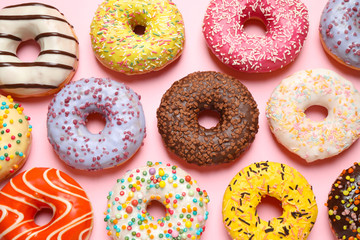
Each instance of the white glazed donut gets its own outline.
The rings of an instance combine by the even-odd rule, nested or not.
[[[139,95],[123,84],[109,79],[91,78],[72,82],[64,87],[54,98],[49,105],[47,122],[48,134],[48,138],[55,151],[64,162],[74,168],[85,170],[98,170],[117,166],[128,160],[134,155],[141,145],[146,132],[144,115]],[[95,112],[103,115],[106,121],[104,129],[98,134],[94,134],[89,131],[86,126],[86,120],[88,115]]]
[[[352,143],[358,139],[360,130],[360,93],[354,88],[353,84],[332,71],[323,69],[314,69],[316,70],[300,71],[285,79],[275,89],[267,104],[266,115],[268,119],[271,130],[279,142],[292,152],[309,162],[334,156],[351,146]],[[322,121],[313,121],[305,116],[305,111],[308,107],[318,105],[327,108],[328,112],[328,116]]]
[[[19,97],[26,97],[50,95],[58,91],[64,85],[71,80],[78,66],[78,41],[72,27],[58,10],[51,6],[39,3],[27,3],[5,7],[0,10],[0,88],[14,96]],[[26,41],[32,39],[36,40],[39,45],[41,50],[37,59],[33,62],[22,62],[16,55],[17,49],[21,42]]]
[[[107,224],[108,235],[115,240],[132,239],[135,237],[142,240],[155,239],[200,239],[202,234],[205,229],[205,223],[208,217],[207,205],[209,198],[206,191],[201,191],[194,179],[180,168],[166,164],[148,162],[147,166],[129,171],[118,181],[108,195],[108,206],[104,220]],[[147,212],[146,207],[152,201],[158,201],[164,205],[166,209],[166,216],[160,219],[155,219]]]

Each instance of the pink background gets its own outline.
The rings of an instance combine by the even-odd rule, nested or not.
[[[302,50],[296,61],[283,69],[267,74],[249,74],[237,72],[223,65],[209,52],[201,31],[203,17],[208,4],[207,0],[174,0],[183,15],[186,29],[186,42],[184,51],[180,59],[161,71],[139,76],[127,76],[106,69],[95,60],[90,44],[89,29],[92,18],[101,0],[43,0],[43,2],[57,7],[74,26],[80,42],[80,63],[79,68],[73,80],[77,80],[84,77],[108,77],[125,83],[142,96],[142,102],[146,117],[147,131],[147,136],[142,147],[133,159],[121,166],[113,169],[95,172],[84,172],[72,169],[65,165],[55,154],[47,139],[46,121],[47,107],[52,97],[29,99],[15,99],[25,107],[24,112],[32,118],[31,123],[33,127],[33,143],[30,156],[22,171],[34,167],[55,167],[69,174],[85,189],[93,205],[95,217],[94,228],[91,239],[108,239],[106,233],[103,213],[106,207],[107,193],[126,170],[145,165],[147,161],[157,161],[168,162],[178,165],[190,173],[198,182],[201,188],[207,190],[211,199],[209,206],[210,215],[202,239],[229,239],[222,223],[222,199],[224,191],[232,177],[244,167],[254,162],[267,160],[285,163],[295,168],[302,173],[313,186],[317,200],[319,211],[316,223],[308,239],[334,239],[328,223],[327,210],[324,205],[332,183],[344,168],[348,168],[353,162],[357,161],[360,154],[359,142],[355,142],[350,148],[336,157],[308,164],[303,160],[289,152],[276,142],[269,129],[265,114],[266,103],[272,91],[283,78],[297,71],[312,68],[327,68],[333,70],[353,82],[357,89],[360,89],[359,72],[346,68],[329,58],[322,49],[319,38],[318,28],[320,16],[327,0],[303,0],[309,9],[310,21],[310,27],[308,37]],[[162,95],[171,85],[175,81],[192,72],[210,70],[223,72],[236,77],[249,88],[258,104],[260,112],[259,125],[259,131],[253,144],[242,156],[233,163],[210,167],[199,167],[185,163],[171,154],[165,149],[157,129],[156,110],[159,105]],[[13,4],[26,2],[19,0],[0,0],[0,8]],[[35,54],[37,48],[27,47],[24,55]],[[8,181],[0,183],[1,189]]]

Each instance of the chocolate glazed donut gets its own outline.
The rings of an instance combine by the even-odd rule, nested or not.
[[[344,169],[332,185],[331,190],[328,195],[328,199],[326,205],[328,209],[328,215],[330,222],[331,228],[337,239],[342,239],[351,240],[360,239],[360,234],[359,230],[360,226],[359,219],[360,197],[360,163],[353,163],[355,164],[347,169]]]
[[[174,83],[163,96],[159,107],[157,111],[158,129],[167,148],[181,158],[190,163],[194,163],[198,165],[208,165],[224,163],[232,161],[238,157],[242,152],[246,150],[253,141],[258,130],[258,120],[259,112],[257,105],[248,89],[236,79],[232,77],[221,73],[208,71],[209,72],[196,72],[189,75]],[[198,114],[204,110],[212,110],[217,111],[220,115],[219,123],[214,127],[207,129],[200,125],[198,121]]]

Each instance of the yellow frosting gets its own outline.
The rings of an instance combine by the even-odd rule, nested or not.
[[[18,104],[14,103],[12,98],[9,96],[7,97],[0,95],[0,180],[9,177],[22,167],[26,160],[29,152],[31,141],[31,136],[32,126],[28,122],[29,118],[23,114],[23,108]]]
[[[150,71],[159,70],[177,58],[182,52],[185,39],[185,33],[183,19],[181,14],[175,5],[171,0],[105,0],[99,7],[92,22],[90,35],[91,35],[93,49],[98,60],[104,65],[110,69],[128,74],[134,74],[145,73]],[[136,26],[141,26],[145,27],[145,31],[143,35],[137,35],[134,30]]]
[[[233,239],[251,239],[255,240],[270,239],[306,239],[316,220],[318,210],[312,188],[303,176],[296,170],[284,164],[269,162],[261,162],[252,164],[242,170],[233,178],[225,192],[223,200],[223,220],[226,228]],[[256,208],[264,196],[270,196],[275,198],[282,202],[283,213],[280,217],[267,221],[262,220],[257,214]]]

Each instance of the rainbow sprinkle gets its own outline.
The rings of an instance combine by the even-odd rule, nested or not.
[[[172,166],[169,164],[156,163],[148,162],[147,166],[130,171],[125,174],[123,178],[117,180],[117,183],[108,195],[108,202],[107,209],[104,220],[107,224],[108,235],[115,239],[124,239],[128,240],[145,239],[199,239],[205,229],[205,223],[208,218],[207,204],[210,201],[206,191],[201,190],[191,176],[176,166]],[[146,207],[153,201],[157,201],[163,204],[166,208],[166,212],[165,216],[159,219],[155,219],[147,212]]]
[[[7,177],[12,174],[16,172],[24,163],[27,157],[28,150],[31,142],[31,136],[32,126],[28,124],[30,117],[23,115],[23,108],[20,104],[14,103],[11,96],[3,97],[5,96],[0,96],[0,103],[1,101],[0,110],[0,180]]]
[[[175,5],[169,0],[146,0],[142,1],[124,0],[118,0],[114,1],[106,0],[99,7],[92,22],[90,35],[91,35],[93,49],[98,60],[107,67],[113,70],[128,74],[138,74],[161,69],[171,62],[175,60],[182,52],[185,39],[185,33],[183,19],[181,14]],[[139,35],[134,32],[137,26],[145,26],[145,31],[143,35]]]

